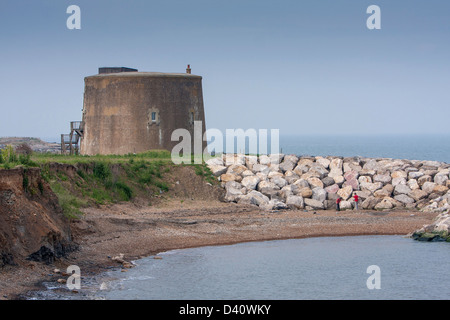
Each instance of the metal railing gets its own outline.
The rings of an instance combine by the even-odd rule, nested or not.
[[[71,130],[80,130],[82,126],[82,121],[72,121],[71,124]]]

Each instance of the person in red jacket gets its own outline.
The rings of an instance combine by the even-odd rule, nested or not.
[[[341,199],[339,196],[336,200],[336,210],[339,211],[340,211],[340,205]]]
[[[354,197],[355,205],[355,209],[358,210],[358,207],[359,197],[355,192]]]

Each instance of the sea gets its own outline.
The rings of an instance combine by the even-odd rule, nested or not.
[[[288,154],[318,156],[335,156],[352,157],[356,156],[374,158],[386,158],[416,160],[430,160],[450,163],[450,134],[436,134],[382,135],[280,135],[280,149],[281,153]]]
[[[61,284],[47,283],[48,289],[35,295],[32,299],[90,299],[113,300],[446,300],[450,299],[450,279],[447,272],[450,261],[450,242],[420,242],[404,236],[386,236],[358,236],[324,237],[240,243],[232,245],[202,247],[169,251],[135,261],[135,267],[125,272],[111,270],[94,279],[83,279],[79,293],[72,293]]]
[[[279,152],[285,154],[294,154],[300,156],[333,156],[352,157],[356,156],[374,158],[384,158],[418,160],[430,160],[450,163],[450,134],[381,134],[377,135],[359,134],[348,135],[342,134],[328,135],[322,134],[280,134],[279,139]],[[271,153],[271,136],[268,134],[267,152]],[[61,139],[48,137],[42,140],[49,142],[57,142]],[[235,137],[235,152],[240,152],[237,149],[237,140]],[[226,137],[224,137],[224,148],[226,152]],[[248,152],[248,139],[246,149]]]

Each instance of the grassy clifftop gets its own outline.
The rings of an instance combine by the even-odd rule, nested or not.
[[[59,202],[65,215],[70,218],[78,218],[82,213],[82,208],[88,206],[106,204],[124,201],[131,201],[138,199],[146,201],[150,204],[160,198],[170,194],[171,190],[179,183],[180,168],[186,168],[205,183],[215,184],[216,180],[206,165],[174,165],[169,151],[149,151],[141,154],[84,156],[78,155],[64,155],[45,153],[15,154],[13,150],[2,151],[2,158],[0,162],[0,169],[11,169],[19,166],[26,167],[40,167],[42,178],[49,184],[54,193],[58,196]],[[32,189],[28,192],[36,193],[41,191]]]

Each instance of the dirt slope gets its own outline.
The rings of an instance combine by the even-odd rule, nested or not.
[[[0,267],[7,265],[21,264],[26,259],[51,263],[55,258],[63,255],[70,247],[70,230],[69,221],[65,219],[59,206],[57,198],[40,174],[40,169],[34,168],[29,169],[17,168],[10,170],[0,170]]]

